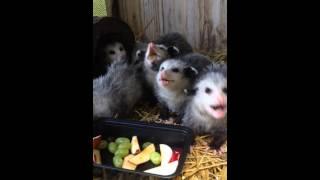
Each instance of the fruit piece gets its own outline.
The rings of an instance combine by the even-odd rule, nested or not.
[[[142,149],[145,149],[147,147],[151,144],[153,144],[149,142],[145,142],[142,146]]]
[[[128,161],[136,165],[138,165],[146,162],[150,160],[150,154],[153,152],[155,152],[155,148],[154,144],[151,144],[147,147],[143,150],[143,151],[136,155]]]
[[[172,156],[169,162],[169,163],[174,161],[179,160],[181,154],[181,150],[175,149],[174,148]]]
[[[117,146],[118,146],[115,142],[111,142],[110,144],[109,142],[108,148],[109,152],[114,153],[115,153],[116,149],[117,151]]]
[[[97,135],[99,136],[93,137],[93,149],[97,149],[97,146],[100,144],[102,136],[101,135]]]
[[[161,166],[163,166],[169,163],[170,160],[172,156],[173,152],[172,150],[168,145],[164,144],[160,144],[159,147],[160,145],[161,161]]]
[[[137,137],[138,136],[133,136],[131,142],[131,153],[135,155],[139,153],[141,151],[140,148],[139,143]]]
[[[122,137],[120,137],[116,139],[115,142],[115,143],[120,144],[126,142],[130,143],[130,140],[128,138]]]
[[[96,149],[93,149],[93,162],[97,164],[101,164],[101,158],[100,151]]]
[[[129,142],[130,143],[126,142],[122,142],[124,143],[119,144],[117,148],[120,149],[130,149],[131,147],[131,143]]]
[[[113,157],[113,165],[116,167],[121,168],[123,163],[123,159],[119,156],[117,156],[117,155]]]
[[[128,155],[129,154],[129,150],[127,149],[120,149],[118,148],[114,154],[116,155],[114,156],[118,156],[122,158]]]
[[[122,168],[131,170],[135,170],[137,166],[134,164],[130,162],[129,163],[129,159],[133,158],[135,156],[132,154],[127,155],[124,159],[124,161],[122,167]]]
[[[153,164],[155,165],[159,165],[161,162],[161,155],[157,152],[152,152],[150,155],[150,159]]]
[[[171,175],[171,174],[175,173],[176,170],[178,166],[178,161],[173,161],[173,162],[153,168],[146,170],[143,172],[154,174],[165,176]]]
[[[97,148],[101,150],[107,148],[108,146],[108,144],[106,140],[101,140],[101,141],[97,147]]]

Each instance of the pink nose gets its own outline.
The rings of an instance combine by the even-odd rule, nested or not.
[[[154,48],[154,46],[155,46],[153,42],[150,42],[149,44],[149,48]]]
[[[167,75],[167,74],[166,70],[162,71],[160,74],[161,78],[165,78]]]
[[[217,101],[217,103],[222,104],[226,104],[226,98],[222,95],[218,95],[215,97]]]

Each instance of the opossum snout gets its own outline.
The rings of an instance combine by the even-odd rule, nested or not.
[[[154,48],[155,46],[156,45],[152,42],[151,42],[148,44],[149,48]]]
[[[165,71],[164,71],[160,73],[160,78],[162,79],[166,79],[167,77],[167,75]]]
[[[165,70],[160,72],[160,77],[163,78],[167,78],[168,76],[168,72]]]
[[[218,104],[225,105],[226,103],[226,99],[224,95],[219,95],[221,94],[217,95],[214,97],[215,102]]]

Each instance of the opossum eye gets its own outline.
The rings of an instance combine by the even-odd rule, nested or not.
[[[115,55],[115,51],[111,50],[110,52],[109,50],[109,54],[113,55],[114,53]]]
[[[160,70],[163,71],[164,69],[164,67],[161,67]]]
[[[172,72],[178,73],[179,71],[179,69],[178,68],[174,68],[173,67]]]
[[[120,47],[120,51],[123,51],[125,49],[122,47]]]
[[[223,91],[226,95],[227,93],[227,88],[223,88]]]
[[[213,91],[211,89],[207,87],[205,90],[206,93],[209,94]]]

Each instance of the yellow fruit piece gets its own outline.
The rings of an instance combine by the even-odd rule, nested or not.
[[[137,136],[133,136],[131,142],[131,153],[135,155],[139,153],[140,153],[141,149],[140,151],[140,148]]]
[[[122,167],[122,168],[130,170],[135,170],[137,166],[138,165],[132,164],[134,163],[129,162],[130,159],[134,157],[134,155],[132,154],[127,155],[124,159],[124,161]]]
[[[128,161],[136,165],[142,164],[150,160],[150,154],[153,152],[155,152],[155,148],[154,144],[151,144],[147,147],[146,147],[143,151],[136,155]]]

